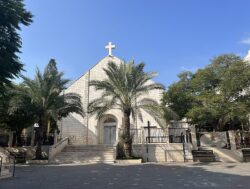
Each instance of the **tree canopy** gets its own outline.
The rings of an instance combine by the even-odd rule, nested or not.
[[[180,119],[186,116],[186,112],[191,108],[194,100],[194,98],[191,94],[191,84],[190,82],[193,75],[191,72],[183,72],[178,75],[179,79],[179,81],[175,83],[173,83],[170,87],[169,85],[168,91],[163,94],[162,102],[165,106],[166,105],[176,113],[178,114]]]
[[[218,130],[243,128],[247,128],[249,124],[250,102],[249,104],[250,96],[249,90],[250,88],[250,66],[249,62],[245,62],[241,57],[231,54],[226,54],[214,58],[211,63],[203,69],[199,69],[196,73],[187,75],[191,76],[183,78],[183,73],[180,77],[179,81],[171,85],[164,95],[163,102],[171,107],[179,114],[181,118],[185,117],[189,119],[191,123],[206,127],[212,127]]]
[[[22,43],[20,36],[17,32],[21,30],[20,24],[27,26],[32,22],[32,14],[26,10],[24,5],[23,0],[0,0],[0,87],[7,83],[8,85],[10,82],[10,80],[19,75],[20,71],[23,69],[23,65],[20,61],[18,56]]]

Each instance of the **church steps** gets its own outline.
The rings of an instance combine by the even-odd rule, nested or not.
[[[96,146],[92,145],[84,145],[78,146],[80,145],[75,146],[73,145],[69,145],[62,151],[65,152],[71,152],[69,151],[75,152],[73,151],[83,152],[88,151],[86,152],[91,151],[101,151],[103,152],[104,151],[106,152],[111,151],[109,152],[113,151],[113,147],[111,146],[104,146],[94,145]]]
[[[52,160],[51,163],[113,163],[114,161],[114,151],[113,146],[107,145],[67,145],[65,149]]]

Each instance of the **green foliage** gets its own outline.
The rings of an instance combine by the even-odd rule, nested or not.
[[[22,44],[21,39],[18,33],[19,30],[21,30],[20,25],[22,24],[26,26],[32,22],[32,17],[31,13],[26,10],[24,5],[23,0],[0,0],[0,88],[5,84],[10,84],[10,79],[12,79],[18,75],[22,69],[23,65],[20,61],[18,57],[17,53],[20,53],[20,49]]]
[[[64,94],[64,90],[68,84],[69,80],[63,78],[63,73],[57,70],[55,59],[51,59],[42,74],[38,69],[36,75],[34,79],[30,79],[26,77],[23,77],[24,81],[24,90],[20,90],[19,92],[31,100],[31,103],[35,110],[34,112],[37,118],[39,124],[39,128],[37,133],[38,143],[36,153],[36,158],[41,160],[42,156],[41,147],[41,143],[43,139],[43,135],[46,131],[48,123],[54,123],[59,120],[63,117],[65,117],[71,113],[77,113],[84,116],[84,112],[82,108],[81,98],[78,94],[72,93],[68,93]]]
[[[26,77],[23,77],[24,81],[25,90],[19,91],[24,95],[31,99],[32,104],[36,110],[36,114],[41,124],[41,127],[46,128],[48,120],[55,120],[53,121],[59,120],[63,117],[65,117],[70,113],[74,112],[79,114],[84,115],[84,111],[83,111],[81,103],[81,99],[79,95],[74,93],[68,93],[64,94],[64,89],[66,89],[66,85],[68,84],[69,80],[63,78],[63,72],[58,72],[55,60],[51,59],[45,69],[43,75],[38,69],[36,73],[35,79],[30,79]]]
[[[136,65],[132,62],[125,64],[120,64],[119,66],[112,62],[108,63],[108,68],[104,70],[108,78],[102,81],[94,80],[90,82],[90,86],[94,86],[96,90],[100,90],[103,92],[101,97],[94,100],[90,103],[89,108],[89,112],[97,115],[97,118],[99,118],[110,109],[118,109],[123,112],[127,112],[131,113],[133,118],[137,115],[140,119],[144,119],[142,117],[141,109],[145,110],[146,112],[155,114],[156,110],[160,107],[158,103],[154,100],[146,98],[143,98],[143,96],[153,90],[158,89],[162,89],[165,87],[158,83],[154,83],[149,80],[154,78],[156,74],[153,72],[144,72],[144,65],[143,63]],[[156,118],[159,122],[160,117]]]
[[[194,102],[194,98],[191,94],[191,86],[190,82],[193,75],[191,72],[182,72],[182,73],[178,75],[179,79],[179,81],[169,86],[168,90],[163,95],[162,101],[163,105],[168,107],[176,113],[180,117],[175,116],[175,119],[181,119],[185,117],[186,116],[186,112],[191,108]],[[166,115],[166,116],[171,115],[165,109]],[[170,116],[172,117],[166,119],[170,119],[174,116]]]
[[[249,91],[250,87],[250,65],[248,62],[244,62],[240,57],[232,54],[218,56],[213,59],[211,64],[209,64],[205,69],[199,69],[194,75],[193,73],[186,84],[182,78],[180,78],[179,82],[175,83],[169,87],[169,90],[164,95],[163,101],[173,109],[180,114],[181,117],[188,117],[191,123],[206,127],[212,127],[218,130],[231,129],[236,129],[241,127],[245,128],[249,127],[250,99],[250,95]]]
[[[19,133],[23,130],[21,129],[28,127],[34,123],[35,119],[35,110],[32,104],[30,99],[25,95],[21,95],[23,94],[18,91],[23,90],[24,90],[24,86],[22,85],[14,85],[10,87],[7,87],[6,93],[1,95],[1,97],[5,100],[0,100],[1,104],[0,119],[0,127],[4,128],[8,130],[17,131],[15,132]]]
[[[117,159],[121,159],[125,157],[124,149],[124,145],[126,137],[124,132],[120,132],[118,138],[119,136],[119,142],[117,144]],[[130,139],[132,142],[132,138],[130,135]]]

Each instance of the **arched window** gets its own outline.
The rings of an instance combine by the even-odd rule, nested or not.
[[[108,117],[107,117],[103,123],[116,123],[116,120],[114,118]]]

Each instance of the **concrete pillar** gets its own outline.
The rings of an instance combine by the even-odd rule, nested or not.
[[[141,127],[141,140],[142,144],[145,144],[145,138],[144,129],[145,128]]]
[[[231,148],[231,150],[236,150],[235,133],[236,135],[235,131],[231,130],[232,131],[228,131],[229,135],[230,142]]]
[[[198,148],[197,143],[196,130],[195,126],[190,126],[191,133],[192,143],[193,148],[196,149]]]
[[[57,129],[55,129],[54,132],[54,144],[58,143],[57,142],[57,138],[58,134],[57,133]]]
[[[11,147],[13,146],[13,135],[14,133],[12,131],[8,133],[9,137],[8,142],[8,146]]]
[[[35,132],[34,128],[32,128],[31,135],[31,146],[34,146],[35,144],[35,137],[36,133],[35,135],[36,130]]]

